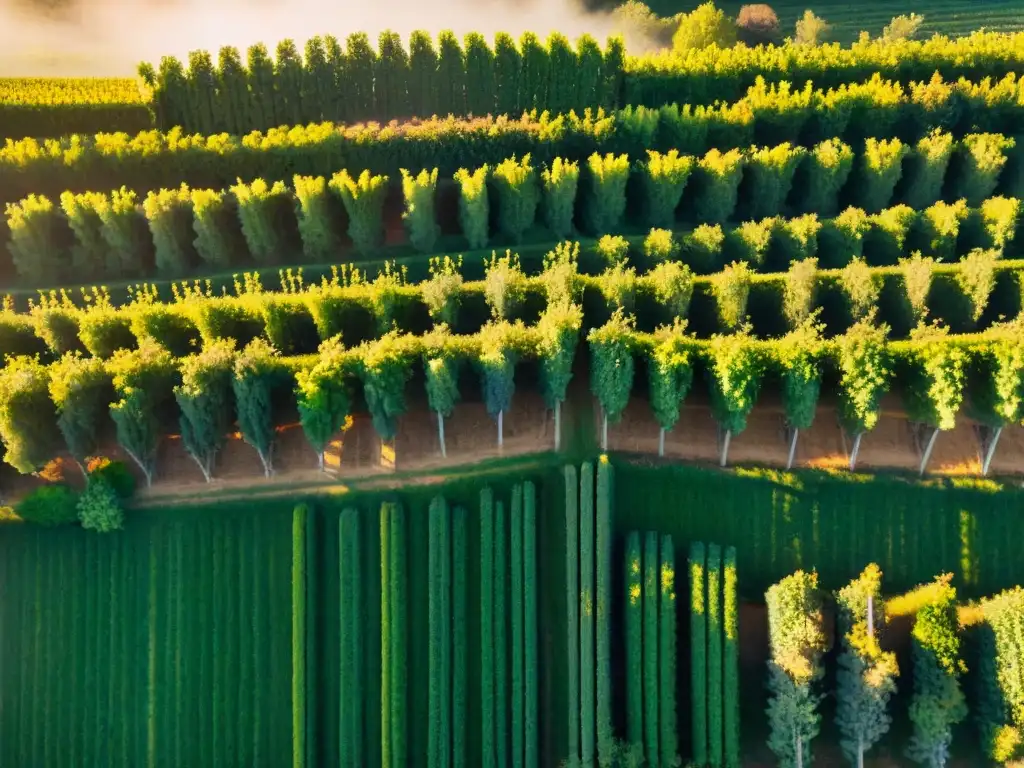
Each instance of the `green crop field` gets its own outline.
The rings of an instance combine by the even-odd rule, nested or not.
[[[0,758],[5,764],[126,766],[251,764],[273,765],[381,765],[382,576],[403,577],[407,591],[392,609],[392,626],[405,625],[405,652],[395,659],[404,676],[403,705],[392,699],[391,714],[402,714],[407,764],[425,764],[431,739],[432,613],[437,583],[467,584],[465,650],[449,659],[465,682],[464,722],[448,721],[463,764],[481,765],[484,670],[482,620],[481,542],[497,540],[513,571],[498,605],[510,623],[499,637],[507,652],[502,668],[523,670],[508,677],[498,706],[505,750],[537,737],[541,764],[554,766],[567,750],[566,621],[565,507],[561,472],[554,468],[531,474],[537,489],[535,561],[515,559],[518,548],[531,541],[507,530],[525,518],[509,484],[519,473],[511,466],[507,478],[495,486],[495,501],[516,514],[489,535],[481,528],[480,479],[454,480],[440,487],[410,487],[393,494],[370,493],[307,498],[313,512],[308,530],[287,499],[131,512],[125,532],[101,537],[78,529],[49,530],[14,524],[0,526],[0,571],[3,575]],[[826,586],[842,585],[872,559],[880,563],[888,592],[898,593],[948,568],[965,597],[989,594],[1013,584],[1021,572],[1019,491],[924,486],[891,480],[841,479],[815,474],[742,476],[694,469],[663,469],[616,462],[612,519],[615,551],[622,553],[629,530],[648,530],[672,537],[677,578],[683,578],[689,543],[709,539],[735,542],[740,596],[756,600],[769,584],[797,568],[817,567]],[[450,583],[432,568],[430,500],[438,493],[466,511],[464,562],[457,542]],[[526,655],[510,640],[523,636],[512,588],[523,562],[537,577],[537,624],[526,623]],[[389,553],[382,571],[380,501],[399,502],[388,536],[401,528],[407,542],[400,568]],[[620,555],[588,561],[584,571],[617,596],[625,589]],[[597,655],[598,670],[619,664],[622,636],[617,618],[610,629],[614,657]],[[353,539],[340,529],[344,509],[358,510]],[[358,761],[342,735],[354,726],[362,741]],[[624,712],[616,708],[614,732],[619,739],[626,735]],[[598,698],[623,694],[597,677]],[[682,676],[676,680],[675,701],[691,700]],[[689,633],[680,629],[676,642],[683,655]],[[582,666],[593,686],[593,656]],[[594,536],[593,517],[577,530]],[[538,648],[528,651],[532,629]]]

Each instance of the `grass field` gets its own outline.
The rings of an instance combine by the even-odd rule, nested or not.
[[[856,40],[862,30],[867,31],[875,38],[895,15],[915,13],[924,15],[925,19],[918,36],[925,37],[937,33],[952,36],[962,36],[980,28],[992,31],[1009,32],[1024,29],[1024,5],[1018,0],[940,0],[933,2],[918,0],[891,3],[880,0],[862,0],[856,4],[831,1],[806,2],[802,0],[779,0],[769,3],[779,16],[781,27],[785,35],[792,36],[796,22],[809,8],[833,26],[831,40],[847,44]],[[692,10],[699,3],[674,0],[651,0],[648,4],[654,12],[664,16]],[[745,3],[730,0],[716,4],[731,15],[735,15]]]
[[[362,731],[365,765],[380,765],[380,501],[401,500],[407,539],[407,747],[410,761],[427,753],[429,734],[428,504],[437,491],[467,510],[468,652],[458,659],[468,678],[467,764],[475,764],[480,745],[480,530],[477,510],[480,478],[469,476],[438,487],[411,485],[396,493],[361,492],[310,498],[315,513],[304,557],[308,591],[292,593],[293,545],[303,546],[305,528],[293,526],[294,498],[148,510],[131,513],[125,532],[106,536],[9,524],[0,530],[2,665],[0,669],[0,760],[5,765],[86,765],[127,766],[248,764],[286,766],[298,744],[299,765],[338,765],[342,690],[338,524],[342,508],[359,509],[362,649]],[[875,558],[885,571],[887,590],[901,590],[946,569],[955,571],[964,596],[989,594],[1018,580],[1024,561],[1017,543],[1024,535],[1019,492],[930,487],[882,479],[841,480],[822,475],[750,477],[678,467],[659,469],[617,463],[614,525],[618,540],[629,530],[644,529],[672,534],[679,564],[692,540],[722,540],[738,546],[740,595],[757,600],[767,584],[799,567],[818,567],[826,587],[835,587]],[[566,619],[563,487],[559,466],[527,471],[538,484],[537,542],[540,765],[554,765],[564,757],[566,741]],[[495,488],[495,498],[509,502],[509,484],[525,472],[512,466]],[[292,736],[304,721],[305,750]],[[621,592],[621,574],[614,568],[613,595]],[[300,598],[307,615],[294,612]]]

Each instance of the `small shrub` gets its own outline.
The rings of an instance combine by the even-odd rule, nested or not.
[[[389,177],[382,175],[373,175],[366,169],[355,179],[343,170],[333,175],[328,185],[341,199],[349,218],[349,226],[348,233],[357,252],[362,255],[370,255],[383,244],[384,236],[383,207],[387,194]]]
[[[618,265],[604,272],[601,277],[600,289],[611,311],[621,307],[627,313],[633,312],[638,281],[635,268]]]
[[[795,29],[794,44],[816,46],[827,42],[832,27],[822,18],[818,16],[810,10],[805,10],[803,16],[796,22]]]
[[[420,284],[423,299],[434,323],[442,323],[454,328],[461,299],[463,280],[461,273],[462,263],[461,255],[456,261],[445,255],[443,258],[431,257],[429,264],[430,279]]]
[[[879,279],[862,259],[854,259],[842,270],[839,280],[847,299],[850,315],[856,321],[872,317],[875,313],[881,288],[881,284]]]
[[[693,274],[689,267],[676,261],[666,261],[658,264],[646,277],[647,282],[653,295],[669,321],[686,316],[692,296],[693,288]]]
[[[748,155],[745,174],[745,180],[749,213],[752,218],[759,219],[780,214],[789,195],[796,170],[807,151],[800,147],[795,147],[786,142],[773,147],[759,148],[755,149]]]
[[[947,260],[953,259],[957,254],[957,242],[963,222],[967,219],[969,211],[965,200],[961,199],[952,205],[941,201],[925,209],[920,216],[919,221],[925,246],[928,254]]]
[[[975,249],[962,259],[960,263],[960,270],[957,276],[958,283],[971,308],[971,318],[974,323],[978,322],[987,307],[992,291],[995,285],[995,266],[999,256],[996,251]]]
[[[905,165],[904,201],[913,208],[923,208],[940,199],[947,171],[954,148],[954,140],[952,134],[936,129],[919,140],[912,151],[908,154]]]
[[[914,13],[907,15],[900,15],[892,18],[891,22],[883,29],[882,35],[882,39],[887,42],[892,42],[913,39],[916,35],[924,22],[924,16]]]
[[[919,252],[915,252],[910,258],[900,260],[899,265],[902,273],[906,298],[915,324],[920,324],[924,322],[928,314],[927,299],[930,292],[935,260],[930,257],[923,257]]]
[[[496,253],[486,262],[486,273],[484,283],[484,294],[493,316],[496,320],[511,320],[523,302],[526,293],[527,279],[521,268],[518,255],[513,255],[509,250],[505,255],[499,258]]]
[[[1002,251],[1014,240],[1020,222],[1021,210],[1021,202],[1016,198],[997,196],[986,200],[982,203],[980,211],[984,234],[986,247],[994,248]]]
[[[651,229],[643,243],[643,251],[645,262],[649,268],[661,262],[673,260],[679,255],[680,247],[671,231],[666,229]]]
[[[908,151],[907,147],[899,139],[883,140],[868,138],[861,158],[860,179],[860,195],[861,205],[869,214],[883,210],[889,204],[893,197],[894,190],[902,175],[902,162]]]
[[[498,213],[498,225],[500,233],[514,242],[520,242],[526,231],[534,224],[540,196],[537,174],[531,163],[531,158],[528,153],[520,161],[513,157],[502,162],[495,167],[492,176],[492,182],[497,193]]]
[[[781,266],[813,257],[818,253],[818,235],[822,226],[816,214],[812,213],[790,219],[779,219],[774,229],[773,247],[778,253],[777,261]]]
[[[791,328],[795,329],[799,327],[810,317],[815,304],[817,283],[817,260],[813,258],[808,258],[801,261],[796,261],[792,263],[786,277],[783,306],[784,314]]]
[[[765,267],[777,220],[773,217],[758,221],[748,221],[741,224],[730,231],[726,237],[725,246],[727,257],[733,260],[743,261],[759,269]]]
[[[682,256],[684,261],[689,264],[697,271],[707,273],[715,272],[721,264],[725,237],[722,227],[717,224],[702,224],[684,237],[682,245]]]
[[[1015,146],[1015,140],[998,134],[984,133],[967,135],[962,141],[958,157],[959,162],[953,178],[952,189],[954,198],[964,198],[970,206],[977,207],[995,191],[1001,173],[1007,162],[1007,152]]]
[[[675,212],[679,204],[693,167],[693,158],[688,156],[680,156],[676,149],[664,154],[648,150],[648,161],[641,166],[641,179],[643,188],[645,213],[648,223],[653,227],[671,227],[675,220]]]
[[[630,248],[629,241],[624,237],[620,235],[603,235],[597,243],[597,253],[604,266],[609,269],[626,262]],[[647,252],[645,247],[645,257]]]
[[[887,209],[871,217],[865,252],[870,256],[874,264],[894,264],[907,252],[907,239],[920,214],[915,210],[905,205],[898,205]]]
[[[34,490],[14,507],[17,515],[26,522],[48,527],[74,523],[78,520],[77,507],[79,496],[74,490],[64,484],[56,484],[42,486]]]
[[[778,16],[768,4],[752,4],[742,6],[737,17],[736,23],[738,30],[738,37],[740,41],[750,46],[777,44],[781,42],[782,38]]]
[[[124,512],[117,494],[112,486],[102,479],[94,479],[88,486],[79,499],[77,505],[77,514],[83,528],[100,533],[107,533],[123,529],[124,525]]]
[[[127,499],[132,497],[136,491],[137,483],[135,476],[123,461],[113,461],[105,457],[97,457],[90,460],[87,466],[88,479],[90,483],[97,480],[107,483],[115,492],[119,499]]]
[[[612,154],[602,155],[595,153],[588,158],[587,167],[586,185],[582,209],[583,217],[587,230],[596,236],[609,233],[621,225],[626,209],[626,190],[630,168],[629,160],[626,154],[617,156]]]
[[[573,230],[573,220],[579,177],[579,163],[566,161],[561,158],[556,158],[549,167],[542,172],[543,198],[542,206],[545,223],[557,239],[564,239],[570,236]]]
[[[802,196],[802,211],[815,212],[822,216],[833,216],[838,209],[839,193],[847,181],[853,166],[854,154],[852,148],[838,139],[829,139],[815,146],[813,150],[807,154],[802,165],[801,182],[798,187]]]

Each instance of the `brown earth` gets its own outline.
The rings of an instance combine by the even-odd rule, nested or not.
[[[424,474],[494,458],[542,453],[553,449],[553,421],[536,392],[516,393],[511,411],[504,416],[504,446],[498,450],[496,422],[479,402],[460,404],[445,422],[447,459],[440,454],[436,416],[421,398],[410,398],[408,413],[399,420],[397,437],[389,444],[381,444],[367,415],[356,415],[328,449],[323,473],[317,470],[316,458],[296,422],[280,427],[273,457],[274,475],[266,479],[256,453],[238,434],[231,435],[218,460],[213,482],[207,486],[198,468],[185,451],[179,436],[171,435],[160,446],[153,488],[146,489],[139,472],[140,501],[155,501],[214,492],[218,494],[294,492],[298,488],[330,487],[344,481],[385,479],[397,472]],[[921,456],[912,430],[895,397],[884,401],[882,415],[876,428],[863,437],[857,469],[917,471]],[[731,438],[728,464],[785,467],[789,446],[783,424],[781,402],[764,396],[751,414],[745,431]],[[697,394],[687,400],[676,428],[666,435],[665,458],[711,465],[719,461],[719,432],[705,398]],[[794,468],[845,469],[848,465],[848,442],[838,422],[834,400],[820,403],[813,427],[800,433]],[[973,422],[961,416],[955,429],[938,435],[927,472],[945,476],[979,475],[982,452]],[[609,450],[631,454],[656,455],[659,430],[646,401],[633,397],[620,422],[609,427]],[[22,476],[10,471],[3,475],[3,496],[9,504],[43,483],[62,479],[80,487],[83,483],[81,471],[67,454],[50,463],[38,476]],[[1024,430],[1015,427],[1004,429],[991,467],[991,475],[1014,476],[1024,471]],[[108,443],[100,453],[136,468],[120,448]],[[594,425],[600,430],[600,412],[594,403]]]

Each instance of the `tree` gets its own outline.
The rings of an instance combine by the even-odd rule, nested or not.
[[[810,429],[813,422],[821,385],[820,359],[824,349],[821,337],[824,327],[813,316],[784,337],[773,347],[777,363],[782,375],[782,393],[786,424],[791,433],[787,469],[792,469],[800,429]]]
[[[458,377],[461,360],[455,341],[448,329],[447,325],[441,324],[423,338],[422,356],[426,379],[426,388],[429,407],[437,416],[439,442],[442,458],[447,458],[444,424],[444,419],[450,417],[459,398]]]
[[[914,375],[904,388],[904,397],[911,422],[931,427],[931,435],[923,450],[919,470],[920,475],[924,474],[939,431],[954,429],[956,422],[956,416],[964,397],[968,362],[968,353],[962,346],[948,340],[948,329],[942,326],[919,326],[912,331],[911,338],[913,345],[911,356],[914,366]]]
[[[199,467],[206,481],[210,482],[216,457],[226,441],[226,435],[230,426],[230,409],[231,383],[234,360],[234,342],[225,340],[208,345],[201,353],[183,358],[180,363],[181,384],[173,390],[181,413],[180,420],[182,439],[187,451]]]
[[[628,402],[634,376],[634,362],[633,355],[635,318],[626,315],[620,310],[616,310],[605,325],[591,330],[588,335],[591,357],[591,390],[601,405],[603,413],[602,432],[602,450],[607,450],[608,423],[617,422]]]
[[[771,732],[769,746],[784,768],[802,768],[811,764],[811,741],[820,731],[819,695],[815,686],[824,674],[822,658],[828,647],[823,623],[822,598],[816,573],[798,571],[769,588],[766,594],[771,652],[768,668],[768,684],[770,696],[767,712]]]
[[[722,49],[735,45],[737,38],[736,23],[710,1],[702,4],[688,14],[683,15],[673,38],[674,51],[683,52],[690,49],[700,49],[715,45]]]
[[[719,426],[725,432],[721,447],[720,466],[726,466],[729,446],[732,435],[741,433],[746,427],[747,418],[756,401],[764,369],[763,356],[746,329],[731,335],[713,337],[708,351],[709,357],[708,369],[712,409]]]
[[[397,431],[397,418],[406,411],[404,388],[411,375],[411,363],[417,351],[415,338],[400,335],[394,329],[376,341],[362,345],[359,349],[359,373],[363,383],[365,399],[372,418],[374,427],[382,441],[393,440]]]
[[[861,320],[852,326],[838,341],[838,363],[840,371],[840,417],[847,432],[854,440],[850,456],[850,470],[854,470],[863,434],[874,428],[880,415],[880,401],[888,384],[891,368],[887,345],[888,325],[876,326],[868,320]]]
[[[17,357],[9,359],[0,373],[0,436],[6,449],[4,460],[23,474],[35,473],[55,456],[59,436],[55,421],[54,405],[49,396],[49,376],[46,367],[36,358]]]
[[[751,46],[774,44],[781,42],[781,34],[778,16],[768,4],[752,4],[741,6],[736,22],[739,41]]]
[[[138,350],[118,350],[108,365],[116,395],[119,399],[110,406],[111,416],[115,423],[118,442],[143,472],[147,482],[147,486],[151,486],[155,468],[155,461],[161,435],[161,424],[157,411],[171,395],[174,370],[173,360],[166,349],[154,343],[141,343]]]
[[[300,420],[304,433],[317,455],[319,470],[324,471],[324,456],[326,447],[332,438],[345,424],[350,412],[350,399],[345,378],[348,372],[348,359],[339,335],[322,342],[318,351],[319,357],[313,368],[296,371],[296,393]]]
[[[499,449],[503,447],[503,415],[510,407],[515,388],[514,383],[515,366],[521,353],[527,330],[520,320],[514,326],[506,321],[491,321],[482,328],[479,334],[479,346],[476,362],[482,381],[484,400],[488,413],[497,420]]]
[[[583,318],[582,307],[566,301],[554,304],[550,304],[542,315],[537,325],[538,339],[538,353],[540,360],[541,390],[547,407],[554,411],[554,449],[559,451],[561,443],[561,405],[565,400],[568,385],[572,377],[572,368]]]
[[[993,761],[1010,766],[1017,766],[1024,757],[1024,673],[1019,662],[1024,655],[1024,589],[1017,585],[983,601],[981,607],[984,622],[976,631],[978,635],[978,717],[985,752]]]
[[[993,326],[988,333],[988,340],[978,351],[976,359],[982,371],[981,375],[974,377],[971,383],[970,394],[973,415],[984,425],[983,444],[982,475],[988,473],[1003,426],[1021,423],[1024,419],[1024,324],[1019,318],[1013,321]]]
[[[808,9],[804,11],[803,16],[796,22],[794,43],[801,45],[817,46],[827,42],[832,27],[824,19]]]
[[[104,478],[91,481],[77,502],[77,515],[84,529],[94,531],[98,533],[106,533],[124,529],[124,510],[114,488]]]
[[[912,652],[914,691],[909,714],[914,729],[906,754],[914,761],[929,768],[943,768],[948,760],[953,727],[967,716],[965,697],[960,687],[959,678],[967,670],[960,656],[960,639],[958,633],[956,590],[950,583],[952,573],[937,577],[932,584],[919,588],[916,601],[919,605],[912,632]]]
[[[75,353],[67,353],[49,368],[50,379],[49,386],[50,397],[57,410],[57,425],[71,454],[84,472],[86,459],[95,453],[107,393],[111,381],[102,360],[94,357],[85,357]]]
[[[899,675],[895,653],[882,651],[879,640],[884,623],[884,605],[881,592],[882,573],[876,564],[870,564],[857,579],[851,582],[838,593],[839,619],[842,636],[837,678],[837,722],[841,734],[840,745],[846,758],[858,768],[863,768],[865,754],[888,732],[892,719],[887,710],[889,701],[896,690],[895,676]]]
[[[659,456],[664,456],[665,434],[674,427],[679,418],[681,405],[691,387],[693,376],[693,352],[691,348],[692,341],[686,335],[686,321],[677,319],[673,326],[661,326],[653,335],[647,347],[648,378],[650,389],[651,408],[660,427],[659,438]]]
[[[907,15],[900,15],[892,18],[891,22],[883,29],[882,36],[882,40],[886,42],[893,42],[913,39],[916,35],[924,22],[924,16],[914,13]]]
[[[257,338],[248,344],[235,359],[232,387],[235,397],[237,420],[243,439],[257,451],[266,477],[270,477],[273,472],[273,449],[276,432],[273,420],[272,394],[280,372],[277,351],[263,339]]]

